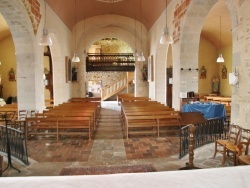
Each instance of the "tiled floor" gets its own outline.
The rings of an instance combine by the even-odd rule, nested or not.
[[[101,117],[94,138],[90,141],[86,138],[70,138],[66,137],[62,138],[58,141],[54,138],[36,138],[29,140],[27,144],[30,164],[27,167],[13,158],[12,164],[22,172],[20,173],[9,167],[3,174],[3,176],[45,176],[59,175],[61,171],[64,167],[95,166],[104,165],[127,164],[153,164],[157,171],[177,170],[182,167],[184,167],[186,162],[188,162],[188,155],[181,159],[178,158],[179,150],[179,137],[169,136],[158,138],[151,136],[144,137],[146,136],[133,137],[127,140],[123,138],[122,129],[120,119],[120,106],[117,105],[117,102],[103,102],[102,104]],[[221,157],[219,153],[216,158],[212,158],[214,147],[213,143],[194,150],[195,155],[194,164],[201,168],[206,168],[221,167]],[[5,156],[4,161],[3,169],[5,168],[7,160]],[[227,162],[224,166],[231,166],[231,162]]]

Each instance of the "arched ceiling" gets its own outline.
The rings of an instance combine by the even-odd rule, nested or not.
[[[10,36],[11,35],[10,32],[9,28],[5,20],[0,13],[0,41],[1,41],[6,38]]]
[[[134,19],[136,17],[137,20],[142,22],[148,30],[151,28],[154,23],[160,16],[165,9],[166,5],[166,0],[125,0],[114,3],[107,3],[94,0],[45,0],[48,4],[56,13],[63,21],[67,27],[71,30],[75,24],[75,16],[77,22],[85,18],[93,17],[93,16],[109,14],[114,14],[129,17]]]
[[[146,27],[149,30],[165,9],[166,4],[166,0],[141,0],[141,5],[139,0],[123,0],[119,2],[115,3],[106,3],[95,0],[45,0],[48,4],[71,31],[75,23],[83,19],[99,15],[110,14],[115,14],[137,19],[137,20],[142,22]],[[231,23],[229,13],[225,4],[225,0],[219,0],[212,8],[204,22],[201,35],[210,41],[214,45],[218,48],[220,47],[220,15],[221,17],[221,47],[227,46],[232,44],[232,35],[230,31],[231,27]],[[0,13],[0,41],[4,38],[8,37],[11,33],[8,31],[8,27]],[[169,4],[170,0],[168,0]],[[107,0],[112,1],[114,0]]]
[[[221,27],[221,47],[223,47],[228,46],[232,44],[231,21],[230,15],[224,0],[218,0],[218,2],[213,6],[205,20],[203,26],[201,35],[208,40],[215,46],[220,49],[220,25]],[[220,22],[220,17],[221,19],[221,25]]]

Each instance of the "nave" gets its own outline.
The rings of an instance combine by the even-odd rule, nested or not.
[[[10,176],[14,177],[21,176],[58,176],[64,167],[78,167],[85,166],[89,167],[98,166],[136,164],[152,164],[157,171],[174,171],[185,166],[185,163],[188,162],[188,155],[179,160],[179,137],[169,136],[157,138],[152,136],[142,136],[132,137],[128,140],[124,139],[122,129],[120,117],[121,110],[117,103],[113,101],[107,101],[101,103],[101,116],[98,123],[97,129],[92,140],[88,140],[87,138],[77,137],[62,137],[57,142],[55,138],[36,137],[28,140],[27,144],[30,164],[27,167],[13,158],[12,164],[22,172],[20,173],[13,169],[9,168],[3,173],[4,177]],[[205,146],[198,148],[194,152],[194,165],[201,168],[213,168],[222,167],[221,162],[222,157],[218,154],[216,158],[212,158],[214,151],[214,142]],[[233,164],[227,161],[224,166],[233,166]],[[5,156],[4,161],[3,169],[5,168],[7,160]]]

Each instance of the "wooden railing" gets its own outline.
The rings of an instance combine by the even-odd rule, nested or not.
[[[110,97],[119,92],[127,87],[128,87],[127,76],[125,76],[120,79],[109,85],[103,88],[102,87],[101,94],[101,98],[102,98],[101,100],[103,101]],[[132,80],[129,80],[129,82],[132,82]]]
[[[107,54],[102,54],[88,53],[88,55],[86,58],[86,70],[87,72],[94,71],[120,71],[133,72],[135,69],[135,59],[133,55],[133,53],[121,53],[111,54],[113,53]]]

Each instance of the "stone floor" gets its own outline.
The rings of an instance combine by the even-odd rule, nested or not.
[[[185,167],[186,162],[188,162],[188,155],[179,160],[178,156],[179,152],[179,137],[171,136],[157,138],[150,136],[145,137],[141,136],[135,136],[127,140],[123,138],[122,128],[120,118],[120,106],[118,106],[117,102],[102,102],[101,117],[98,123],[97,129],[93,139],[89,141],[87,138],[65,137],[61,138],[58,142],[55,138],[35,138],[28,140],[27,144],[30,164],[27,166],[13,158],[12,161],[13,166],[21,171],[20,173],[12,168],[7,168],[7,170],[3,172],[2,176],[55,176],[60,175],[62,168],[66,167],[95,166],[123,164],[153,164],[157,171],[170,171]],[[214,143],[196,149],[194,152],[194,165],[200,168],[213,168],[222,167],[221,162],[221,155],[217,153],[217,157],[212,158],[214,150]],[[5,156],[4,158],[3,170],[6,168],[7,160]],[[232,162],[226,162],[225,167],[232,166]],[[1,155],[6,156],[2,153],[0,153]]]

